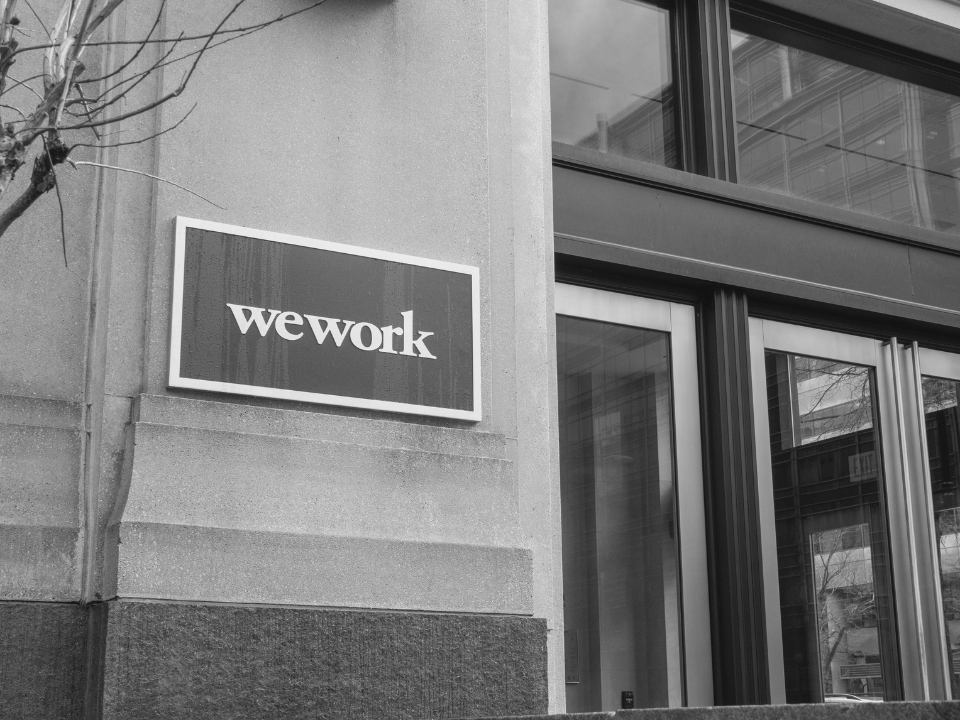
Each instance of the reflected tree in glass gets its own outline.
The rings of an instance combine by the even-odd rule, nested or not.
[[[899,699],[899,670],[890,583],[879,439],[872,368],[827,359],[776,352],[766,352],[768,404],[782,632],[787,701],[793,703],[823,702],[830,694],[851,693],[875,699]]]
[[[922,383],[926,425],[929,471],[933,508],[936,519],[936,539],[939,562],[944,622],[943,632],[950,653],[952,694],[954,698],[960,697],[960,676],[956,671],[960,666],[960,418],[957,399],[959,383],[947,379],[924,377]]]
[[[851,653],[847,637],[861,632],[865,626],[876,626],[877,601],[871,564],[870,551],[865,542],[869,535],[868,525],[859,524],[828,531],[816,532],[810,536],[813,553],[814,580],[821,667],[824,693],[846,692],[848,687],[835,688],[835,679],[840,677],[842,662],[849,663]]]

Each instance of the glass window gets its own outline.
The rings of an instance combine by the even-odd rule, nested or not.
[[[566,144],[672,167],[680,167],[678,145],[676,99],[670,37],[671,13],[656,4],[631,0],[549,0],[550,65],[553,140]]]
[[[939,563],[944,623],[942,630],[948,650],[949,674],[953,698],[960,698],[960,417],[957,399],[960,385],[957,381],[928,377],[924,377],[922,383],[929,469],[935,523],[936,553]]]
[[[960,234],[960,98],[783,44],[760,35],[739,31],[734,17],[731,40],[740,183],[930,229]]]
[[[616,710],[628,705],[624,693],[629,693],[635,707],[664,707],[682,704],[679,577],[675,492],[669,334],[586,319],[557,316],[558,344],[565,636],[567,659],[567,708],[569,712]],[[710,653],[709,637],[703,639],[703,652]]]
[[[786,701],[796,703],[900,699],[900,687],[883,488],[873,368],[783,352],[766,351],[765,360]]]

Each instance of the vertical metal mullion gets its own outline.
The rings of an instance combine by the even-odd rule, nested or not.
[[[730,29],[728,0],[685,0],[687,53],[690,58],[689,72],[691,88],[694,146],[697,151],[688,170],[719,179],[737,182],[737,155],[729,33]]]
[[[678,133],[682,169],[689,172],[701,172],[699,165],[703,150],[699,141],[701,124],[697,118],[696,108],[698,94],[695,90],[698,80],[698,74],[694,71],[695,59],[699,54],[695,51],[696,39],[695,34],[690,31],[695,26],[696,10],[691,3],[680,0],[674,4],[672,18],[672,55],[675,69],[676,107],[678,117],[675,126]]]
[[[923,498],[926,512],[927,546],[931,552],[931,563],[933,579],[936,592],[936,605],[935,619],[937,624],[935,635],[938,639],[944,687],[944,697],[950,700],[952,693],[952,660],[944,635],[946,624],[943,608],[943,595],[940,574],[940,560],[937,550],[938,545],[935,528],[936,518],[931,490],[932,482],[929,466],[929,451],[926,432],[922,379],[918,344],[915,340],[912,344],[912,356],[916,397],[916,406],[921,452],[920,464],[923,489]]]
[[[714,688],[717,705],[753,705],[770,703],[770,687],[763,561],[754,423],[748,311],[746,294],[725,288],[716,290],[704,306],[702,336],[707,427],[707,462],[705,468],[710,570],[710,591],[715,621],[712,641],[714,656]]]
[[[891,354],[895,409],[897,422],[897,433],[900,453],[902,490],[906,520],[906,542],[910,559],[914,608],[921,678],[922,700],[930,700],[930,688],[922,612],[923,605],[918,574],[918,557],[916,545],[916,526],[911,487],[910,463],[907,443],[901,370],[899,354],[899,344],[896,337],[891,337],[889,343]]]

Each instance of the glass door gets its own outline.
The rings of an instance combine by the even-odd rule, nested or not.
[[[902,350],[895,340],[891,343],[753,318],[750,328],[765,590],[772,701],[794,703],[888,701],[922,696],[922,629],[916,610],[917,569],[911,561],[907,485],[903,386],[899,374]]]
[[[922,490],[918,495],[918,562],[929,569],[928,595],[933,599],[933,607],[927,609],[933,618],[930,644],[936,652],[934,662],[940,671],[931,673],[935,680],[941,680],[945,689],[944,697],[960,700],[960,412],[958,408],[958,391],[960,387],[960,355],[916,347],[915,343],[910,351],[915,361],[915,377],[919,379],[917,395],[923,400],[919,433],[922,442],[922,470],[919,485]]]
[[[578,287],[556,286],[566,685],[567,712],[607,711],[628,708],[711,705],[713,701],[695,323],[693,307]]]

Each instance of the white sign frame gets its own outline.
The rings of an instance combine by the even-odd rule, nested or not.
[[[354,408],[478,422],[482,419],[481,339],[480,322],[479,267],[460,264],[262,230],[181,216],[177,216],[175,234],[168,387],[187,389]],[[436,407],[390,401],[368,399],[190,378],[181,376],[181,357],[184,263],[187,228],[193,228],[382,260],[464,274],[471,277],[473,362],[473,410],[468,410]]]

